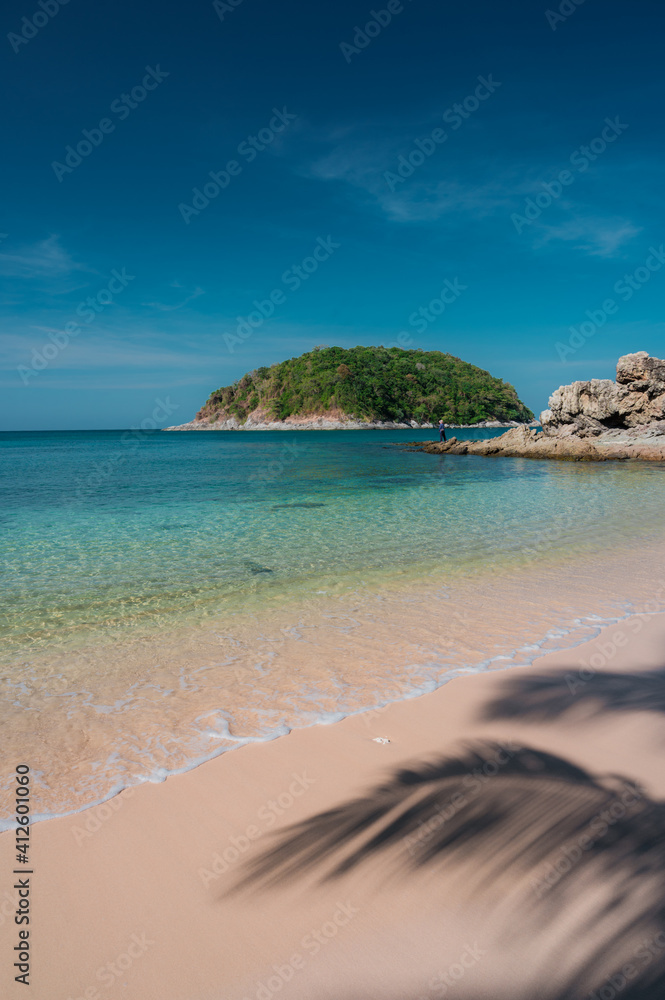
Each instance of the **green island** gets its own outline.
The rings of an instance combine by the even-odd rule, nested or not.
[[[243,424],[248,420],[281,421],[306,417],[331,416],[367,421],[415,421],[420,424],[435,423],[441,419],[450,424],[474,424],[487,420],[529,422],[534,415],[521,401],[512,385],[446,352],[360,346],[349,349],[334,347],[317,347],[298,357],[249,372],[233,384],[214,391],[196,416],[196,420],[212,423],[234,419]]]

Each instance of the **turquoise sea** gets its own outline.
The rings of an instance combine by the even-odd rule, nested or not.
[[[403,449],[405,442],[436,438],[436,431],[242,432],[69,432],[0,434],[0,564],[4,593],[0,636],[4,650],[2,718],[9,726],[37,709],[50,719],[43,739],[57,742],[59,717],[73,753],[85,735],[103,718],[105,740],[133,725],[122,694],[141,681],[144,669],[133,645],[130,674],[125,677],[118,644],[140,642],[159,665],[173,731],[177,733],[178,685],[165,686],[169,658],[152,655],[166,634],[183,636],[207,624],[242,622],[246,646],[250,618],[261,634],[261,615],[269,609],[272,623],[317,600],[372,597],[386,587],[427,585],[453,587],[480,574],[561,565],[602,556],[613,548],[647,549],[662,537],[665,520],[664,467],[659,463],[576,463],[427,455]],[[315,717],[321,688],[321,714],[332,711],[321,658],[312,652],[312,673],[307,675],[307,656],[298,654],[298,683],[306,695],[310,722]],[[208,708],[225,714],[225,732],[243,738],[243,722],[213,688]],[[343,708],[362,707],[369,695],[346,678],[327,679],[344,687]],[[592,608],[558,613],[557,627],[563,632]],[[487,437],[497,431],[463,429],[453,433],[462,438]],[[83,678],[89,696],[79,717],[71,709],[80,698]],[[229,699],[253,698],[245,677],[243,693],[228,686]],[[178,659],[179,676],[199,653]],[[151,725],[158,725],[160,707],[151,702]],[[131,773],[134,781],[147,777],[139,762]],[[282,676],[290,669],[296,653],[281,664]],[[104,770],[107,791],[112,785],[112,768]],[[607,615],[625,613],[614,601]],[[262,735],[283,730],[265,723]],[[95,693],[106,684],[102,708]],[[84,781],[78,794],[92,795]],[[196,709],[206,705],[202,691]]]

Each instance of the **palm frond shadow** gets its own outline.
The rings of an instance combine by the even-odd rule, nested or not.
[[[278,834],[276,842],[249,865],[234,891],[264,891],[310,874],[325,882],[341,878],[380,854],[386,855],[387,869],[401,875],[431,867],[438,872],[447,868],[462,873],[467,898],[480,898],[491,908],[494,890],[507,882],[519,886],[519,913],[541,929],[554,922],[580,893],[601,885],[604,890],[593,917],[596,926],[611,926],[601,941],[591,944],[585,962],[583,981],[597,981],[605,958],[629,936],[665,931],[665,805],[649,798],[640,787],[619,776],[595,777],[564,759],[529,747],[507,747],[489,743],[474,746],[457,756],[398,770],[388,781],[333,809],[319,814]],[[663,958],[652,960],[637,982],[623,993],[623,999],[662,1000],[665,975]],[[573,991],[560,994],[560,1000],[579,996]]]
[[[504,684],[501,695],[486,706],[482,714],[484,719],[493,721],[502,718],[519,718],[526,721],[551,721],[562,717],[576,709],[583,708],[587,713],[645,711],[665,715],[665,667],[657,670],[633,673],[587,672],[582,671],[510,676]]]

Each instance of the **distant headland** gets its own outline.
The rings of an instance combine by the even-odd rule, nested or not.
[[[533,413],[521,402],[513,386],[477,367],[447,353],[393,348],[360,346],[355,348],[323,347],[274,365],[253,370],[233,384],[214,391],[192,421],[166,430],[360,429],[373,428],[431,427],[440,420],[451,426],[516,426],[533,421]]]

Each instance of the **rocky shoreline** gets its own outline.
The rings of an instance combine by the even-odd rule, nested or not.
[[[587,461],[628,460],[665,461],[665,361],[651,357],[645,351],[624,356],[618,360],[616,382],[596,379],[560,387],[549,399],[549,409],[541,414],[541,431],[524,426],[514,428],[499,437],[478,441],[460,441],[454,437],[445,442],[410,442],[409,447],[432,454],[475,455]]]
[[[243,423],[234,418],[218,421],[193,420],[185,424],[163,428],[166,431],[263,431],[267,430],[290,431],[313,430],[366,430],[371,429],[392,430],[415,429],[431,429],[435,426],[429,422],[420,424],[416,421],[393,422],[389,421],[362,421],[350,419],[334,419],[322,416],[320,417],[303,417],[293,418],[282,421],[264,421],[249,419]],[[514,421],[484,421],[474,424],[445,424],[446,428],[456,429],[477,427],[478,428],[513,428],[538,426],[538,421],[533,421],[527,425]]]
[[[507,457],[520,457],[536,459],[554,459],[578,461],[599,461],[637,459],[649,461],[665,461],[665,420],[659,428],[638,428],[633,431],[608,431],[594,441],[584,440],[572,437],[553,437],[526,427],[515,428],[496,438],[478,441],[459,441],[455,436],[446,442],[408,442],[413,449],[433,454],[472,455]]]

